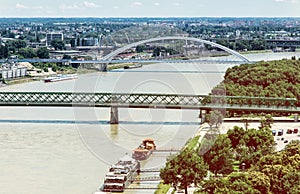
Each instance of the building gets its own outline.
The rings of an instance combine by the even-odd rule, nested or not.
[[[54,40],[59,40],[63,41],[64,39],[63,33],[49,33],[47,34],[46,35],[46,46],[50,46],[51,45],[51,41]]]
[[[22,67],[17,65],[19,64],[11,63],[5,63],[1,65],[0,70],[0,78],[1,80],[4,79],[6,80],[13,79],[26,76],[27,72],[27,67]]]
[[[99,46],[99,42],[98,38],[88,37],[90,38],[78,38],[76,42],[77,46]]]

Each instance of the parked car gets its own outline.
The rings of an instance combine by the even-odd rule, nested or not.
[[[284,143],[288,143],[288,140],[284,140]]]
[[[296,127],[293,131],[293,133],[298,133],[298,129]]]
[[[292,129],[288,129],[287,132],[287,134],[292,134],[293,132],[293,130]]]

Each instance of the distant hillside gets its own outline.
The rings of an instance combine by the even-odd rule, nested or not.
[[[283,60],[266,62],[262,61],[255,64],[245,64],[228,69],[224,77],[224,81],[214,88],[212,92],[214,94],[220,94],[220,89],[225,88],[226,95],[231,96],[252,96],[273,97],[294,98],[298,99],[297,106],[300,106],[300,60],[289,60],[285,59]]]

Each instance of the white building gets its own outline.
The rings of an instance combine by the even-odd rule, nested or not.
[[[1,65],[0,70],[0,79],[12,79],[26,76],[27,72],[27,67],[19,67],[17,64],[5,63]]]

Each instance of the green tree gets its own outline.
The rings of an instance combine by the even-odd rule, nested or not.
[[[252,187],[257,190],[261,193],[264,194],[268,194],[270,191],[270,180],[268,176],[261,172],[253,171],[249,171],[246,176]]]
[[[300,174],[299,170],[298,172],[293,172],[291,171],[287,173],[282,179],[283,179],[284,191],[288,194],[290,194],[299,193],[300,189],[299,185],[300,179]]]
[[[269,127],[267,128],[271,129],[271,124],[273,124],[273,120],[274,122],[272,115],[268,114],[266,115],[260,119],[260,124],[261,124],[260,128],[262,128]]]
[[[205,192],[210,194],[219,193],[225,194],[229,193],[242,194],[260,194],[261,192],[253,186],[253,183],[248,178],[248,173],[244,172],[246,173],[233,172],[226,177],[228,178],[217,179],[213,179],[206,181],[205,182],[202,186],[202,191],[206,191]]]
[[[63,50],[65,47],[65,45],[64,41],[60,40],[52,40],[51,42],[51,46],[53,46],[55,50]]]
[[[232,147],[235,149],[236,148],[240,145],[240,142],[243,138],[246,132],[242,127],[234,126],[234,128],[227,131],[228,138],[230,139]]]
[[[41,58],[42,59],[47,59],[51,56],[49,56],[49,51],[46,47],[42,47],[38,49],[36,53],[37,53],[37,57]]]
[[[206,180],[202,186],[201,184],[201,187],[200,191],[204,191],[206,193],[211,194],[215,194],[216,192],[216,190],[221,190],[225,188],[226,188],[226,187],[228,183],[229,182],[225,179],[219,179],[211,178],[213,179]],[[198,193],[197,191],[196,193]]]
[[[263,169],[262,170],[263,173],[267,175],[270,179],[270,190],[272,193],[276,193],[285,194],[286,192],[284,188],[284,181],[281,179],[289,173],[289,169],[287,167],[280,165],[265,165]]]
[[[159,57],[161,53],[161,49],[162,51],[161,47],[155,47],[153,51],[153,52],[152,56],[155,57]]]
[[[71,59],[71,56],[69,55],[64,54],[62,59]]]
[[[226,174],[230,174],[233,170],[233,151],[232,149],[230,140],[226,134],[222,134],[217,137],[217,138],[215,142],[208,152],[207,151],[204,155],[204,160],[209,166],[210,171],[214,172],[215,176],[218,173]]]
[[[30,48],[21,48],[18,53],[20,53],[18,54],[25,58],[32,58],[36,57],[36,53],[34,49]]]
[[[4,45],[0,44],[0,59],[4,58],[8,58],[9,54],[9,50],[7,46],[3,44]]]
[[[139,53],[144,52],[145,48],[145,46],[143,45],[138,45],[136,48],[136,52]]]
[[[203,180],[207,173],[208,168],[201,157],[192,150],[186,149],[185,149],[175,156],[169,158],[167,162],[165,167],[160,170],[160,176],[166,185],[167,184],[171,184],[175,188],[180,187],[185,189],[185,193],[187,194],[187,187],[193,183],[197,185]]]
[[[24,40],[16,40],[12,42],[12,46],[16,48],[18,50],[21,48],[26,48],[27,44]]]

